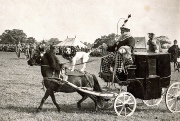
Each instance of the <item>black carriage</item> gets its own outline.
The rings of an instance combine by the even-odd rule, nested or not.
[[[137,52],[135,53],[134,54],[134,65],[129,66],[129,68],[127,68],[127,73],[128,71],[126,78],[122,79],[118,78],[118,76],[117,75],[109,74],[104,74],[100,72],[100,77],[108,83],[110,82],[114,82],[118,84],[120,86],[127,86],[127,92],[125,91],[121,91],[120,89],[119,95],[112,99],[111,105],[112,103],[117,114],[118,115],[128,116],[132,115],[135,110],[136,106],[136,103],[135,98],[137,98],[142,99],[144,103],[148,106],[154,106],[159,104],[163,98],[164,94],[166,96],[166,100],[165,100],[167,108],[172,112],[180,112],[179,99],[180,101],[180,82],[177,82],[173,84],[169,87],[171,78],[171,73],[170,54],[168,53],[153,53],[141,52]]]
[[[135,58],[135,62],[134,63],[136,66],[137,67],[135,71],[135,80],[137,81],[131,81],[127,88],[127,91],[131,93],[137,98],[145,100],[156,99],[161,98],[162,88],[166,88],[169,87],[170,83],[171,75],[170,54],[166,53],[144,53],[140,52],[142,53],[136,53],[134,54]]]

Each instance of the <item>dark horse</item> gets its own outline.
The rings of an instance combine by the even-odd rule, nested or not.
[[[57,107],[58,111],[60,111],[60,108],[56,101],[55,97],[54,92],[63,92],[70,93],[75,92],[79,93],[82,97],[82,99],[77,102],[77,106],[80,110],[81,106],[81,103],[86,99],[89,97],[94,101],[95,105],[95,110],[98,111],[97,104],[101,104],[102,98],[100,97],[85,93],[74,88],[70,86],[65,83],[59,84],[54,82],[50,79],[47,77],[54,77],[59,78],[60,72],[62,68],[62,64],[59,63],[59,61],[55,55],[52,50],[46,51],[46,52],[43,56],[39,50],[36,50],[33,55],[31,59],[28,60],[28,64],[31,66],[36,65],[40,65],[41,67],[41,73],[44,79],[44,84],[47,90],[46,91],[44,96],[41,101],[40,105],[37,110],[38,111],[40,111],[42,108],[43,104],[48,97],[51,96],[51,98],[56,107]],[[68,76],[68,81],[75,85],[79,87],[92,87],[93,90],[99,92],[101,92],[102,91],[97,79],[95,75],[91,74],[85,74],[85,76]]]

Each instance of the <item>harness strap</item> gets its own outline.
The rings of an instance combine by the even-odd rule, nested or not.
[[[48,65],[40,65],[46,67],[51,67]]]
[[[88,82],[86,86],[89,85],[92,89],[92,84],[90,83],[90,79],[89,81],[87,77],[84,73],[84,76]]]
[[[115,61],[115,66],[113,72],[112,85],[114,83],[115,73],[116,75],[117,64],[118,58],[118,54],[116,54]]]

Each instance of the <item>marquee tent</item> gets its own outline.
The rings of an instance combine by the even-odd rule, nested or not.
[[[55,46],[79,46],[80,48],[84,48],[88,47],[85,45],[77,39],[75,38],[68,38],[66,39],[60,43]]]

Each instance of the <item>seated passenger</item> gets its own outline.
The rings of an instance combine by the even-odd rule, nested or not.
[[[117,63],[117,67],[116,71],[117,73],[121,73],[127,65],[129,65],[133,64],[133,60],[131,55],[133,52],[135,44],[135,39],[131,36],[130,31],[131,30],[125,27],[120,27],[121,31],[121,35],[120,37],[114,45],[110,46],[106,45],[108,44],[103,43],[102,48],[110,52],[114,52],[107,55],[107,56],[102,59],[102,72],[107,73],[111,72],[110,68],[113,63],[114,65],[115,61],[119,63]],[[122,55],[126,54],[125,53],[130,55],[131,56],[126,56],[128,57],[124,59]],[[116,60],[116,56],[117,52],[116,54],[117,51],[121,51],[117,53],[119,54],[117,59],[118,60]],[[123,65],[124,64],[126,65]]]

